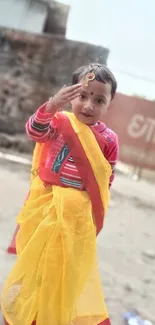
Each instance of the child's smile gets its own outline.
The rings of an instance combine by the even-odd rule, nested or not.
[[[72,110],[75,115],[79,120],[85,124],[90,125],[96,124],[95,123],[99,120],[100,120],[107,109],[111,100],[111,85],[108,83],[103,83],[96,80],[90,81],[87,87],[83,80],[79,81],[82,85],[82,89],[79,97],[72,101]]]

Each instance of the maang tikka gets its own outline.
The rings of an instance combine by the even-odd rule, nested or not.
[[[85,86],[89,87],[88,86],[88,84],[89,82],[94,80],[95,78],[95,73],[94,72],[90,72],[88,73],[87,73],[84,79],[85,79]]]

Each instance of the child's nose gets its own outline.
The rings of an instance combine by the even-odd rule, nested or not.
[[[93,110],[93,106],[91,101],[89,101],[85,104],[84,109],[88,112],[94,111]]]

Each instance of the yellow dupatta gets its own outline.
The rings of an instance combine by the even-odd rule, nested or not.
[[[17,218],[20,225],[20,229],[17,239],[17,245],[18,259],[4,286],[2,294],[2,311],[7,322],[11,325],[30,325],[35,319],[37,325],[41,325],[46,322],[46,325],[70,325],[71,323],[76,325],[92,325],[97,324],[108,319],[108,315],[103,296],[97,267],[96,254],[96,234],[92,216],[91,202],[87,193],[69,188],[65,189],[58,186],[53,186],[50,188],[45,188],[37,174],[41,157],[45,153],[46,149],[44,144],[36,144],[33,157],[30,193],[29,197]],[[78,137],[83,148],[89,160],[99,187],[105,209],[107,208],[109,197],[109,178],[111,174],[111,169],[109,164],[103,156],[94,136],[89,128],[77,120],[73,114],[65,113]]]

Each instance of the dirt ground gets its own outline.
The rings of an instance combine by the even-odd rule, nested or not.
[[[128,177],[118,173],[112,191],[111,201],[104,229],[97,240],[98,244],[99,266],[104,291],[111,320],[113,325],[123,324],[122,316],[124,312],[137,309],[145,318],[151,320],[154,324],[155,320],[155,189],[155,185],[145,181],[135,182]],[[0,239],[0,290],[9,271],[15,260],[15,256],[10,255],[6,252],[15,227],[15,218],[23,202],[27,192],[29,179],[28,167],[25,168],[22,164],[13,163],[0,159],[0,228],[1,232]],[[0,325],[4,323],[1,315]]]

